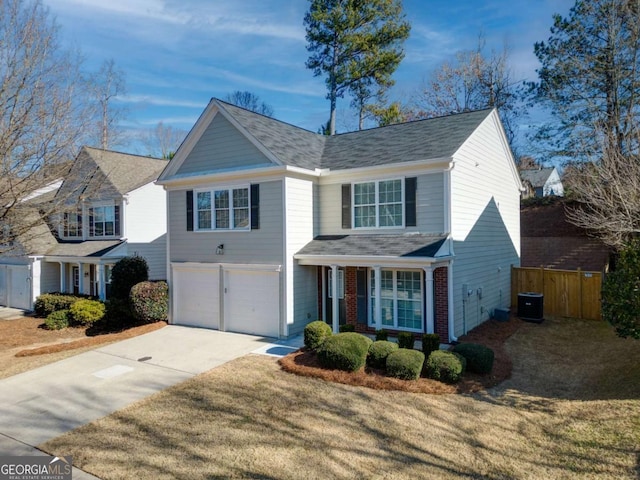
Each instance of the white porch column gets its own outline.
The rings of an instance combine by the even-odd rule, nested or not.
[[[82,263],[78,263],[78,278],[79,276],[78,283],[78,292],[79,294],[83,294],[85,293],[84,284],[84,264]]]
[[[321,280],[322,284],[321,288],[322,316],[322,321],[326,322],[327,318],[327,300],[328,296],[327,287],[327,278],[326,269],[323,265],[321,268]]]
[[[66,293],[67,289],[66,278],[66,264],[63,262],[59,262],[60,266],[60,287],[59,291],[62,293]]]
[[[426,303],[425,307],[426,315],[426,325],[427,333],[434,333],[434,297],[433,290],[434,284],[433,269],[432,264],[423,268],[425,276],[425,283]]]
[[[334,334],[339,332],[339,311],[338,276],[338,265],[331,265],[332,273],[332,282],[331,286],[332,298],[332,326]]]
[[[105,269],[104,265],[100,264],[97,265],[98,271],[98,293],[99,299],[103,301],[106,300],[105,279]]]
[[[374,321],[374,325],[376,329],[382,329],[382,323],[381,290],[381,266],[374,266],[373,270],[374,272],[375,298]]]

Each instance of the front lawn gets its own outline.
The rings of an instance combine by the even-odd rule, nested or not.
[[[229,363],[44,444],[41,448],[54,455],[73,455],[75,465],[104,479],[219,478],[401,478],[449,479],[466,478],[519,479],[636,479],[640,468],[640,341],[618,339],[604,322],[549,319],[541,325],[524,324],[503,346],[513,359],[513,377],[488,391],[463,395],[432,395],[356,387],[285,373],[271,357],[249,355]]]

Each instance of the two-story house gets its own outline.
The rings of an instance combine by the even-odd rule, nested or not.
[[[520,241],[519,202],[522,186],[496,110],[485,110],[325,137],[214,99],[209,104],[157,182],[168,191],[168,278],[171,290],[170,318],[173,323],[284,338],[300,333],[308,322],[321,318],[333,325],[335,331],[341,323],[354,323],[360,332],[384,328],[391,331],[438,332],[444,341],[452,340],[489,318],[495,308],[510,305],[510,266],[519,264]]]
[[[42,293],[61,292],[90,294],[103,299],[107,298],[112,266],[125,255],[140,255],[148,261],[150,279],[166,279],[166,195],[163,188],[154,183],[160,173],[167,166],[167,161],[153,158],[83,147],[74,161],[69,163],[69,170],[55,189],[43,194],[52,197],[45,200],[56,204],[56,214],[51,218],[41,218],[30,230],[19,236],[14,245],[0,253],[0,305],[31,310],[36,297]],[[30,215],[38,215],[38,208],[34,206]]]

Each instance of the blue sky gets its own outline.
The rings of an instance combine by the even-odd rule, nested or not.
[[[313,131],[327,120],[329,107],[323,78],[315,76],[304,66],[307,56],[303,18],[309,3],[303,0],[42,0],[60,25],[63,44],[80,48],[86,59],[86,70],[97,70],[103,61],[113,58],[117,66],[125,72],[128,92],[124,100],[129,112],[125,127],[134,131],[153,127],[160,121],[179,129],[189,130],[212,96],[221,98],[235,90],[249,90],[274,107],[276,118]],[[479,32],[483,31],[488,47],[501,50],[506,41],[515,77],[534,81],[537,61],[533,53],[533,42],[548,39],[553,13],[567,15],[575,0],[404,0],[404,10],[412,27],[411,36],[405,45],[406,57],[394,76],[396,85],[390,94],[391,99],[404,100],[414,94],[433,69],[452,57],[458,51],[476,47]],[[357,124],[346,99],[338,104],[338,131],[354,129]]]

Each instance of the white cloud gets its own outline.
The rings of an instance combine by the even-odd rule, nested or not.
[[[184,108],[202,108],[202,104],[201,102],[186,100],[182,100],[172,97],[144,94],[130,94],[122,97],[120,100],[127,103],[139,103],[157,106],[175,107]]]

